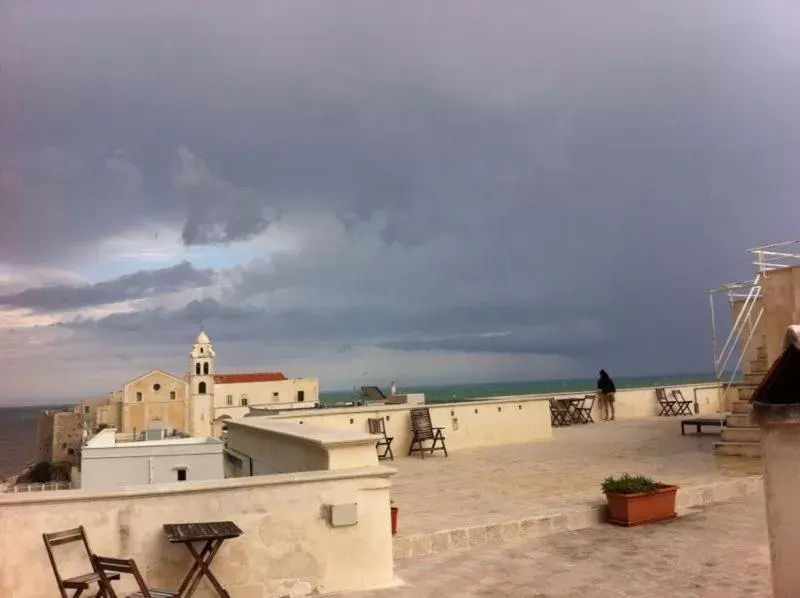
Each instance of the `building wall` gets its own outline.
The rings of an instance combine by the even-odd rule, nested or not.
[[[241,461],[240,470],[230,472],[233,477],[245,475],[261,475],[305,471],[348,469],[378,465],[374,435],[355,429],[307,426],[300,426],[291,421],[279,420],[268,417],[254,417],[229,423],[226,448]]]
[[[428,404],[433,425],[443,428],[448,450],[523,443],[546,440],[552,437],[549,408],[546,398],[529,396],[521,396],[462,403]],[[387,435],[394,438],[392,448],[398,456],[407,452],[412,440],[410,416],[411,405],[376,405],[363,407],[308,410],[298,414],[286,413],[268,417],[272,419],[290,421],[304,425],[338,428],[361,432],[368,431],[368,419],[384,417]]]
[[[77,463],[77,453],[82,443],[83,437],[83,418],[81,414],[73,411],[41,411],[37,423],[37,461],[60,462],[66,462]]]
[[[188,430],[186,419],[188,395],[187,382],[181,380],[160,371],[153,371],[126,384],[123,388],[123,401],[121,409],[121,420],[119,430],[125,433],[131,433],[135,430],[143,431],[152,420],[162,420],[164,428],[184,431]],[[155,389],[155,384],[159,386],[158,390]],[[173,391],[175,398],[171,398]]]
[[[56,588],[46,551],[42,547],[41,532],[85,526],[92,548],[99,554],[134,558],[151,587],[175,588],[194,562],[185,547],[171,544],[164,537],[163,524],[190,521],[232,521],[245,532],[241,537],[224,542],[212,568],[221,583],[234,597],[293,596],[365,590],[389,586],[393,581],[392,540],[390,528],[389,500],[391,468],[374,467],[347,471],[313,472],[144,487],[125,491],[95,492],[84,490],[0,495],[0,538],[14,538],[13,542],[0,542],[0,595],[16,598],[52,598]],[[86,572],[85,554],[59,546],[56,559],[64,576]],[[358,523],[343,527],[332,527],[326,514],[333,503],[356,503]],[[120,596],[135,591],[128,575],[114,585]],[[209,583],[201,583],[194,598],[209,598],[216,596]]]
[[[110,489],[123,487],[176,482],[179,468],[186,471],[186,482],[208,480],[219,480],[224,478],[223,466],[222,443],[211,439],[180,439],[160,441],[114,444],[107,446],[87,446],[83,449],[81,463],[81,487],[86,490]],[[99,439],[102,434],[113,434],[113,430],[106,430],[93,440]]]
[[[764,318],[765,322],[764,331],[767,351],[768,365],[771,365],[783,351],[783,340],[788,326],[800,322],[800,266],[796,266],[767,272],[761,283],[763,294],[762,300],[765,308]]]
[[[53,435],[54,413],[50,411],[39,411],[37,422],[37,453],[36,458],[37,462],[47,461],[52,463],[53,449]]]
[[[85,428],[90,431],[95,431],[98,427],[98,413],[99,409],[109,404],[108,396],[103,398],[87,399],[82,400],[75,406],[74,411],[81,414]]]
[[[214,387],[214,409],[242,406],[262,406],[280,405],[285,408],[283,404],[298,403],[302,406],[312,406],[319,401],[319,384],[317,378],[300,378],[278,381],[239,383],[223,383],[215,382]],[[299,402],[299,392],[304,392],[304,400]],[[227,404],[230,396],[233,405]],[[243,405],[243,398],[247,399],[247,404]]]

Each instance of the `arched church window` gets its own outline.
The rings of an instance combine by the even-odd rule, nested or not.
[[[205,381],[201,381],[198,386],[198,393],[201,394],[206,394],[206,383]]]
[[[204,348],[201,347],[200,349],[200,353],[203,354],[204,352]]]
[[[201,366],[199,362],[196,365],[196,374],[199,375],[200,375],[201,371]]]
[[[203,367],[203,373],[207,375],[208,373],[209,375],[209,366],[208,362],[204,362]]]

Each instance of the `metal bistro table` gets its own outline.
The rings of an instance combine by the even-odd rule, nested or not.
[[[188,598],[192,596],[203,576],[207,578],[221,598],[229,598],[228,592],[224,589],[211,571],[210,566],[219,549],[225,540],[235,538],[243,534],[242,530],[231,521],[224,522],[167,524],[162,527],[169,543],[185,545],[195,560],[194,564],[178,590],[178,594],[183,598]],[[199,552],[193,543],[206,543]]]

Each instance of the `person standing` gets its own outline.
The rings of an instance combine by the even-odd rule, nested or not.
[[[601,414],[606,421],[615,419],[615,395],[616,389],[613,381],[605,370],[600,369],[599,376],[597,384]]]

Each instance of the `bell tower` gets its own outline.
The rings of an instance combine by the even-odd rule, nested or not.
[[[213,378],[215,355],[211,341],[202,327],[194,343],[190,354],[189,387],[190,435],[203,437],[211,435],[213,419],[213,399],[214,389]]]

